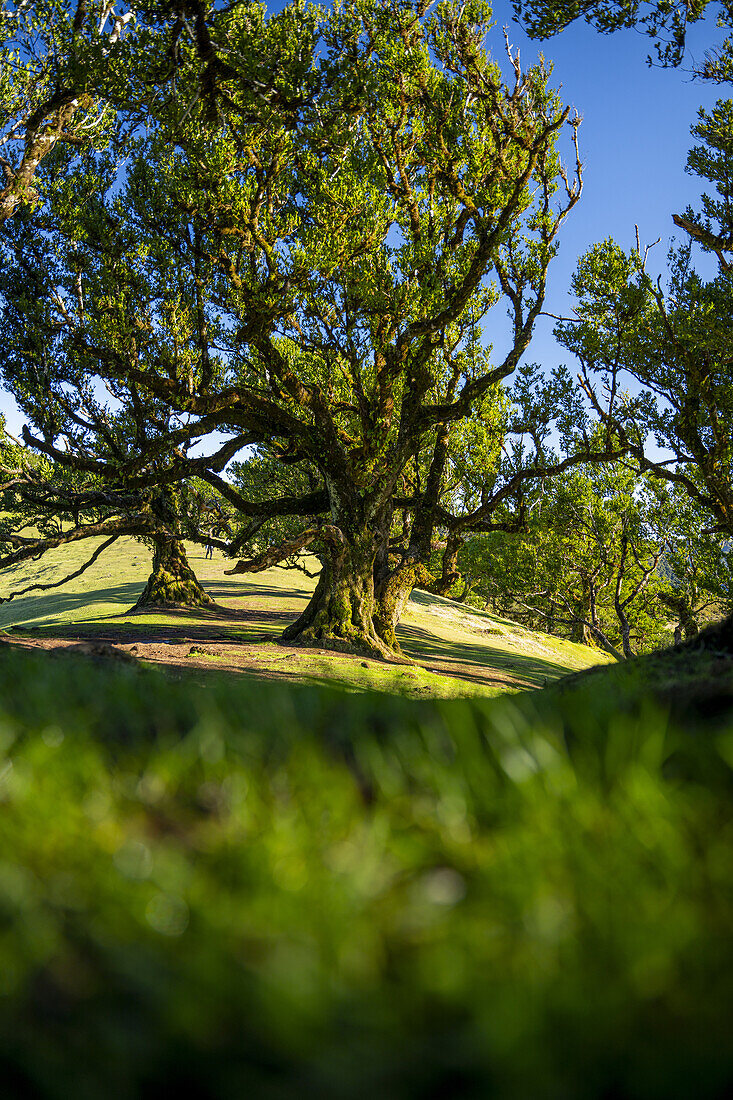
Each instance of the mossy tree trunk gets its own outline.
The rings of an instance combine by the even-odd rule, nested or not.
[[[435,591],[434,581],[425,564],[430,558],[435,521],[435,509],[439,500],[448,453],[449,431],[447,425],[440,425],[436,436],[433,454],[420,504],[415,510],[408,544],[396,565],[390,568],[389,553],[384,553],[377,561],[375,625],[382,640],[394,651],[401,652],[396,636],[396,630],[412,590],[418,585]],[[460,535],[451,533],[444,557],[443,573],[447,576],[453,570],[462,541]],[[389,521],[384,528],[389,531]]]
[[[402,652],[396,633],[406,603],[415,585],[429,581],[430,577],[422,563],[407,563],[391,570],[375,568],[375,561],[381,541],[376,528],[364,530],[358,536],[327,548],[317,586],[308,605],[298,620],[285,630],[282,639],[302,644],[312,644],[343,651],[368,652],[390,659],[401,658]]]
[[[692,601],[688,593],[662,593],[659,598],[677,617],[678,621],[675,630],[675,641],[688,640],[697,636],[699,632],[699,626]]]
[[[405,605],[415,584],[416,570],[415,565],[407,565],[377,578],[374,623],[382,641],[397,653],[402,652],[395,634],[404,610]]]
[[[148,607],[176,605],[190,607],[208,607],[214,602],[201,586],[188,561],[184,545],[179,539],[161,535],[152,537],[154,546],[153,561],[153,570],[143,591],[135,606],[137,610]]]
[[[366,526],[356,530],[341,517],[341,525],[329,529],[334,533],[326,541],[323,556],[323,565],[317,586],[309,603],[300,617],[283,632],[282,639],[298,644],[319,646],[345,652],[360,652],[388,658],[399,655],[399,650],[388,646],[379,635],[375,626],[374,561],[378,545],[378,537],[374,529]]]
[[[444,597],[448,597],[453,587],[461,578],[461,574],[458,569],[458,554],[464,544],[464,540],[460,535],[450,532],[448,536],[441,560],[441,574],[431,585],[430,590],[437,595]]]
[[[377,576],[375,586],[375,609],[374,618],[375,626],[380,637],[395,652],[402,653],[396,635],[396,631],[411,593],[417,585],[432,589],[432,578],[423,564],[419,562],[406,562],[395,569]]]

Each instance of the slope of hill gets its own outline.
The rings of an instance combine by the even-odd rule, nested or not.
[[[442,697],[497,694],[544,686],[573,671],[610,660],[604,653],[524,629],[516,623],[419,591],[413,593],[398,633],[401,645],[413,664],[395,665],[317,650],[274,644],[283,627],[301,612],[316,581],[301,572],[276,567],[260,574],[228,577],[224,571],[232,565],[219,554],[207,562],[201,547],[189,547],[191,565],[219,607],[213,611],[129,613],[146,581],[150,566],[146,547],[132,539],[121,539],[86,572],[58,589],[28,593],[0,605],[0,627],[36,646],[68,645],[94,642],[114,644],[141,660],[197,671],[197,674],[239,673],[273,679],[339,684],[348,688],[385,690],[405,695]],[[77,569],[91,552],[91,542],[86,547],[70,546],[1,576],[0,595],[56,580]]]

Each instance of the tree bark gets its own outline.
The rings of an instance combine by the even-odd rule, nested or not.
[[[594,630],[597,626],[596,595],[595,585],[584,575],[581,582],[581,594],[576,603],[574,618],[571,635],[571,641],[591,647],[595,647],[596,641]]]
[[[184,545],[179,539],[162,536],[153,536],[154,547],[153,570],[133,610],[159,606],[210,607],[214,602],[201,586],[188,561]]]
[[[458,535],[449,533],[441,561],[441,576],[432,583],[430,590],[434,593],[443,597],[447,597],[456,582],[461,579],[461,574],[458,569],[458,554],[465,541]]]
[[[374,563],[378,544],[375,531],[367,529],[344,531],[344,526],[330,529],[338,532],[340,537],[330,537],[326,543],[320,577],[310,602],[300,617],[284,631],[282,638],[294,644],[311,645],[343,652],[358,652],[389,659],[400,656],[399,646],[390,646],[381,638],[375,626]]]
[[[432,578],[423,564],[418,562],[411,562],[400,565],[395,569],[377,576],[375,586],[375,603],[374,622],[376,630],[383,642],[396,652],[402,653],[396,637],[396,631],[413,588],[421,585],[425,587],[431,586]]]
[[[699,627],[692,603],[687,593],[672,594],[662,593],[660,597],[660,601],[676,614],[678,621],[675,631],[675,642],[682,640],[683,634],[686,641],[699,634]],[[677,636],[679,631],[679,640]]]
[[[588,601],[584,594],[583,598],[575,602],[575,606],[572,625],[570,640],[576,643],[585,645],[591,647],[595,646],[595,641],[592,623],[592,612],[588,607]]]
[[[408,599],[416,583],[417,567],[412,564],[402,566],[378,577],[375,588],[375,602],[374,625],[382,641],[398,654],[402,652],[396,637],[396,630]]]

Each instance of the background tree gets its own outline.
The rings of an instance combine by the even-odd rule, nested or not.
[[[547,373],[537,364],[524,364],[516,371],[511,388],[492,394],[492,403],[485,402],[484,414],[464,423],[454,434],[450,457],[450,477],[446,478],[437,519],[444,541],[440,549],[439,575],[429,587],[440,595],[448,595],[457,583],[470,590],[476,574],[461,575],[457,562],[464,546],[477,533],[497,532],[516,533],[526,530],[528,510],[537,500],[537,492],[550,479],[583,464],[614,461],[625,452],[611,437],[599,434],[578,386],[563,367]]]
[[[662,574],[667,584],[659,597],[674,618],[673,627],[675,641],[696,637],[700,630],[709,623],[733,612],[733,562],[730,557],[730,543],[723,535],[716,533],[713,518],[696,504],[695,500],[676,484],[664,483],[664,490],[670,498],[667,508],[671,520],[665,545],[664,557],[660,564]]]
[[[486,600],[493,610],[531,627],[601,648],[620,659],[656,647],[670,637],[667,596],[671,600],[681,595],[679,578],[673,577],[668,555],[673,540],[678,542],[682,531],[665,487],[635,472],[625,461],[575,468],[552,478],[528,494],[526,530],[510,537],[495,534],[469,541],[459,556],[459,563],[469,580],[477,598]]]
[[[728,538],[733,534],[733,483],[731,425],[733,421],[733,379],[729,337],[730,277],[726,272],[706,283],[691,269],[689,246],[673,253],[668,293],[664,293],[646,274],[638,252],[626,254],[610,241],[596,247],[581,260],[572,285],[578,298],[574,319],[557,326],[558,340],[579,359],[584,388],[605,425],[626,445],[640,467],[659,478],[683,487],[714,520],[716,528]]]
[[[689,153],[688,168],[716,185],[713,197],[703,194],[701,211],[688,211],[685,219],[690,236],[718,255],[719,275],[706,281],[694,269],[691,258],[692,241],[671,251],[667,291],[649,277],[640,247],[627,254],[610,240],[594,248],[580,261],[573,285],[578,301],[574,315],[555,329],[561,343],[576,355],[587,395],[608,429],[624,442],[640,468],[685,492],[708,519],[709,532],[730,540],[733,528],[733,361],[730,348],[731,270],[727,258],[733,243],[733,214],[730,207],[733,140],[733,112],[730,103],[718,103],[713,113],[702,112],[693,132],[702,142]]]
[[[198,518],[192,509],[183,510],[177,465],[186,462],[186,442],[179,447],[168,410],[151,400],[144,401],[135,388],[114,382],[103,385],[74,363],[64,352],[94,304],[85,300],[75,242],[40,233],[34,220],[21,212],[4,226],[1,240],[6,262],[0,277],[0,332],[2,336],[0,371],[27,420],[23,439],[48,461],[30,466],[25,455],[25,474],[16,476],[14,491],[34,513],[38,539],[24,543],[34,547],[34,558],[53,546],[107,533],[140,535],[141,525],[153,553],[153,572],[137,605],[176,603],[197,606],[211,603],[188,564],[181,536],[204,541],[210,504]],[[75,190],[76,175],[57,187],[55,201],[64,202],[64,187]],[[45,537],[50,523],[54,537]]]
[[[21,590],[5,591],[0,599],[7,600],[31,591],[41,591],[56,587],[81,574],[121,535],[151,536],[155,528],[148,502],[143,495],[112,488],[93,476],[57,464],[25,446],[8,434],[3,422],[0,437],[0,496],[2,511],[0,526],[0,569],[39,559],[48,551],[77,541],[102,537],[103,541],[91,553],[86,562],[62,578],[53,582],[35,581]]]

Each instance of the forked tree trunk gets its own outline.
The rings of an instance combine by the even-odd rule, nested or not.
[[[344,652],[358,652],[391,659],[400,654],[381,639],[375,627],[374,618],[375,605],[373,572],[377,541],[373,530],[360,530],[349,538],[344,533],[342,541],[329,541],[325,549],[323,566],[317,586],[308,605],[300,617],[283,632],[283,639],[296,644],[311,645]]]
[[[378,633],[384,642],[397,653],[402,653],[396,637],[396,630],[402,617],[405,606],[414,588],[419,585],[431,586],[432,578],[423,563],[405,563],[391,572],[386,571],[377,576],[375,587],[375,605],[374,622]]]
[[[461,574],[458,569],[458,555],[465,542],[460,536],[451,533],[448,537],[441,561],[441,575],[431,585],[431,591],[443,597],[448,597],[455,583],[461,579]]]
[[[678,622],[675,632],[675,640],[679,631],[679,641],[684,636],[685,641],[694,638],[699,632],[699,626],[695,616],[693,604],[687,593],[675,594],[660,594],[660,601],[676,614]]]
[[[590,626],[586,620],[578,616],[573,622],[570,640],[576,643],[585,645],[591,647],[595,646],[596,639]],[[581,610],[580,615],[583,615]]]
[[[149,607],[164,606],[208,607],[214,602],[201,586],[188,561],[184,545],[179,539],[154,535],[153,570],[143,591],[135,606],[136,610]]]
[[[405,605],[414,586],[416,570],[414,566],[407,566],[398,569],[388,576],[379,579],[377,583],[374,622],[378,633],[383,642],[397,653],[401,653],[401,648],[396,637],[396,629],[402,616]]]

